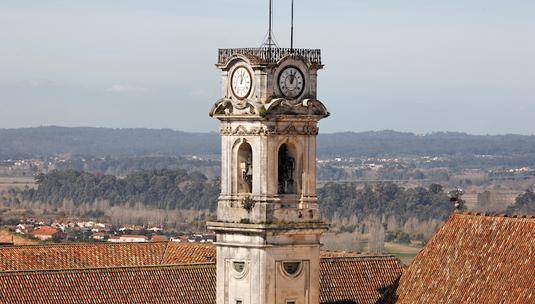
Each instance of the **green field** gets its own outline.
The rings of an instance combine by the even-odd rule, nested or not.
[[[418,246],[393,243],[385,243],[385,248],[387,252],[395,256],[401,260],[403,264],[408,265],[409,265],[417,254],[421,251],[422,247]]]
[[[0,193],[10,188],[20,188],[31,187],[36,187],[36,185],[35,181],[33,177],[0,177]]]

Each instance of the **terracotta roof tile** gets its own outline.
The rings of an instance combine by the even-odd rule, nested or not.
[[[153,235],[151,239],[152,242],[159,242],[168,241],[169,239],[170,238],[164,235]]]
[[[401,262],[396,258],[392,256],[361,256],[359,257],[329,258],[323,258],[321,263],[320,282],[321,289],[320,298],[320,303],[357,303],[368,304],[380,303],[392,293],[397,285],[398,280],[402,273],[403,269]]]
[[[58,231],[58,230],[52,227],[47,226],[43,226],[31,232],[32,235],[48,235],[52,236],[59,232]]]
[[[6,272],[0,273],[0,287],[1,303],[8,304],[78,304],[99,304],[103,303],[114,304],[118,303],[185,304],[197,303],[202,304],[215,304],[215,277],[216,269],[214,264],[202,265],[196,264],[194,265],[155,266],[92,269],[78,270],[61,270]]]
[[[216,249],[214,245],[210,244],[199,244],[183,243],[169,242],[162,260],[161,264],[172,264],[195,263],[200,263],[215,262],[216,258]]]
[[[320,252],[320,256],[323,258],[327,258],[346,257],[358,257],[363,255],[362,253],[349,251],[337,251],[327,250],[323,250]]]
[[[67,269],[86,268],[153,265],[169,264],[202,263],[212,261],[205,258],[209,256],[215,257],[215,248],[211,246],[187,243],[155,242],[149,243],[80,243],[0,247],[0,271],[51,269]]]
[[[150,243],[78,243],[60,244],[32,245],[8,247],[0,247],[0,271],[32,270],[45,269],[66,269],[127,266],[138,266],[168,264],[206,263],[215,261],[216,255],[216,249],[214,244],[165,242],[152,242]],[[343,251],[321,251],[321,257],[343,257],[360,256],[358,253]]]
[[[488,216],[473,214],[454,214],[415,258],[400,280],[398,291],[398,303],[535,303],[535,219],[531,217]]]

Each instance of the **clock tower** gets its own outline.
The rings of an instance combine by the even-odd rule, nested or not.
[[[217,233],[217,304],[319,304],[319,267],[320,237],[327,227],[321,220],[316,193],[316,140],[319,120],[329,116],[327,109],[317,98],[317,73],[322,67],[320,49],[285,49],[270,46],[260,48],[232,49],[220,49],[217,66],[221,71],[221,99],[216,102],[209,115],[219,120],[222,141],[221,178],[221,190],[217,212],[217,221],[208,223],[208,228]]]

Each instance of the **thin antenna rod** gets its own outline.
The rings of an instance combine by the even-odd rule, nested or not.
[[[266,49],[267,49],[268,54],[268,58],[271,59],[272,48],[278,48],[275,38],[273,34],[273,0],[269,0],[269,27],[267,35],[262,43],[261,48]]]
[[[291,51],[293,54],[294,44],[294,0],[292,0],[291,3]]]
[[[270,0],[269,3],[269,22],[268,39],[268,46],[271,50],[272,40],[272,30],[273,12],[273,5],[272,0]]]

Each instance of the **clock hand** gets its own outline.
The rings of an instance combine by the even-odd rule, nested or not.
[[[292,71],[290,72],[291,76],[291,84],[293,84],[296,77],[297,72],[296,71]]]

